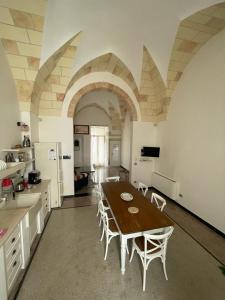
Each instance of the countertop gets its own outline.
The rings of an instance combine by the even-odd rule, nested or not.
[[[8,230],[7,231],[4,235],[4,236],[0,238],[0,248],[3,244],[8,238],[14,229],[19,223],[23,218],[29,210],[29,208],[20,208],[18,209],[4,210],[0,210],[0,228],[4,228]]]
[[[0,209],[0,229],[7,229],[7,232],[2,236],[4,237],[0,237],[0,248],[8,238],[14,229],[19,223],[30,209],[30,207],[19,207],[15,209]],[[32,194],[41,193],[47,187],[50,182],[50,180],[42,180],[42,182],[36,185],[33,185],[31,189],[27,189],[24,191],[17,194]],[[14,201],[16,200],[11,200]]]
[[[50,179],[48,180],[43,180],[38,184],[34,185],[33,184],[31,189],[26,189],[22,192],[19,193],[21,194],[25,194],[40,193],[44,190],[46,189],[46,188],[49,184],[51,180]]]

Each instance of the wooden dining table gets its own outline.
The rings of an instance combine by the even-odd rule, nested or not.
[[[167,216],[153,205],[150,200],[145,197],[133,186],[128,182],[105,182],[101,184],[107,201],[109,205],[115,221],[121,236],[121,271],[123,275],[125,272],[125,266],[126,254],[127,240],[133,238],[140,236],[147,232],[152,233],[156,233],[162,231],[167,227],[175,225]],[[121,193],[130,193],[134,198],[130,201],[126,201],[121,198]],[[139,209],[138,213],[130,213],[128,210],[129,207],[135,207]]]

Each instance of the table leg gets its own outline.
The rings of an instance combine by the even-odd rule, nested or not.
[[[124,276],[125,271],[125,267],[126,255],[127,239],[126,236],[122,235],[121,236],[121,272]]]

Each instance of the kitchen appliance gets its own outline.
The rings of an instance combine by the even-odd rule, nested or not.
[[[142,147],[141,152],[141,156],[144,157],[159,157],[160,155],[160,147]]]
[[[28,183],[31,184],[37,184],[41,182],[40,175],[40,171],[36,170],[34,170],[28,173]]]
[[[4,195],[5,193],[8,194],[13,192],[13,183],[11,178],[4,178],[2,181],[1,186],[2,184],[2,191]]]
[[[17,184],[15,188],[15,192],[20,192],[24,191],[25,187],[23,182],[21,182]]]
[[[63,188],[62,169],[61,143],[57,142],[42,142],[40,143],[34,143],[35,162],[36,168],[40,170],[42,179],[51,179],[51,207],[60,207],[62,203]]]

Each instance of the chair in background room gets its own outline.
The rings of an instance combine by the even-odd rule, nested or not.
[[[139,182],[138,185],[138,190],[139,192],[140,190],[145,197],[148,190],[148,186],[146,185],[141,182]]]
[[[156,205],[156,207],[162,211],[163,211],[163,210],[166,205],[166,200],[162,197],[159,195],[155,193],[152,193],[151,198],[151,203]]]
[[[133,239],[132,246],[132,251],[130,259],[130,263],[131,262],[135,251],[135,249],[140,257],[140,258],[143,265],[143,291],[145,291],[146,283],[146,272],[151,261],[156,258],[160,258],[163,265],[163,269],[166,280],[168,280],[166,269],[166,253],[168,240],[170,236],[171,236],[174,229],[172,226],[167,228],[167,230],[157,234],[147,234],[147,233],[140,237]]]
[[[120,180],[120,176],[115,176],[113,177],[107,177],[105,178],[106,182],[118,182]]]

